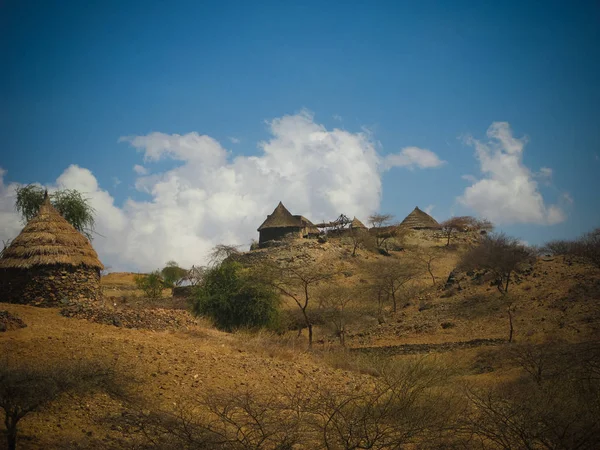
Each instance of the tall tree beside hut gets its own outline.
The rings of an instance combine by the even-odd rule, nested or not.
[[[62,190],[57,190],[49,194],[50,202],[60,215],[65,219],[78,231],[91,240],[94,230],[95,222],[94,218],[95,212],[94,208],[90,205],[89,200],[82,195],[79,191],[71,189],[66,189]],[[16,195],[15,210],[19,213],[24,224],[28,223],[31,219],[37,215],[43,202],[47,191],[38,185],[29,185],[16,188]]]

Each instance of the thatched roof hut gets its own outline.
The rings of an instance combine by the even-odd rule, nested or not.
[[[350,224],[350,228],[353,229],[364,229],[366,230],[367,228],[360,220],[355,217],[354,217]]]
[[[51,306],[60,302],[65,303],[80,298],[97,298],[100,294],[99,278],[103,266],[89,240],[64,219],[52,205],[47,194],[37,215],[28,222],[21,232],[4,251],[0,260],[0,301],[20,303],[30,303]]]
[[[288,238],[299,238],[311,236],[320,234],[318,228],[309,220],[303,216],[299,215],[292,215],[280,201],[272,214],[268,215],[266,220],[260,226],[257,231],[259,231],[259,245],[272,240],[282,240]]]
[[[266,220],[261,224],[257,230],[260,232],[264,230],[276,228],[299,228],[303,226],[299,218],[300,216],[295,216],[290,213],[280,200],[280,202],[274,210],[272,214],[268,215]]]
[[[439,229],[440,227],[439,223],[435,219],[425,212],[421,210],[416,206],[415,209],[401,222],[400,226],[401,228],[416,229]]]

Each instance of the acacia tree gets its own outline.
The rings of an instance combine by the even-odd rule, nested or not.
[[[299,309],[301,313],[308,331],[309,348],[312,348],[313,340],[313,322],[307,309],[311,306],[313,297],[313,290],[322,282],[331,278],[334,274],[330,271],[319,265],[314,262],[306,262],[307,258],[302,257],[289,264],[281,265],[274,262],[265,262],[258,266],[255,270],[276,289],[282,294],[292,299]]]
[[[423,273],[422,265],[415,260],[406,258],[401,260],[396,258],[391,259],[381,260],[374,263],[370,264],[368,269],[374,290],[378,293],[378,299],[380,303],[384,297],[392,300],[392,312],[397,312],[397,304],[400,290],[413,280]]]
[[[356,255],[356,251],[360,248],[367,249],[371,249],[374,247],[375,241],[372,235],[367,230],[359,228],[350,228],[348,234],[348,238],[349,242],[352,246],[352,256],[355,257]]]
[[[89,203],[89,199],[85,198],[79,191],[70,189],[65,189],[55,191],[49,195],[51,203],[58,212],[76,229],[91,240],[94,232],[95,221],[94,218],[95,210]],[[16,196],[15,209],[21,216],[23,222],[26,223],[36,216],[48,192],[41,186],[29,185],[16,188]]]
[[[493,227],[492,223],[484,219],[482,220],[469,216],[460,216],[456,217],[453,217],[445,221],[440,224],[442,231],[447,239],[446,246],[449,246],[452,235],[458,232],[467,230],[472,231],[481,231],[479,230],[491,231]]]
[[[371,230],[375,237],[377,247],[384,248],[387,241],[391,238],[395,237],[398,233],[398,227],[390,225],[394,217],[392,214],[374,214],[368,217],[368,220],[372,227]]]
[[[320,314],[324,317],[323,318],[333,326],[335,333],[339,340],[340,345],[345,346],[345,341],[347,326],[353,315],[352,307],[357,293],[355,289],[347,286],[341,286],[330,284],[321,289],[318,294]]]
[[[511,281],[511,275],[525,264],[533,261],[535,257],[534,252],[529,248],[520,243],[517,239],[509,237],[501,233],[494,235],[489,235],[478,245],[463,255],[459,264],[459,269],[466,271],[477,269],[482,269],[490,271],[496,278],[496,286],[505,299],[509,324],[509,342],[512,342],[514,330],[513,325],[513,315],[515,311],[514,299],[507,295],[510,281]]]
[[[477,245],[463,255],[459,264],[459,268],[464,271],[480,269],[488,270],[494,274],[497,281],[496,285],[499,291],[503,294],[507,294],[512,274],[521,268],[524,264],[534,261],[534,252],[529,248],[522,244],[515,238],[509,237],[502,233],[493,235],[489,235]]]

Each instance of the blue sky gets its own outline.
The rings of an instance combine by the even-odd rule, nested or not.
[[[87,189],[98,211],[121,225],[100,224],[104,237],[93,240],[101,255],[115,266],[142,268],[161,265],[164,258],[189,261],[194,256],[180,251],[192,247],[198,255],[220,239],[246,243],[261,220],[280,200],[299,213],[320,216],[340,213],[364,215],[373,210],[394,213],[400,220],[417,205],[441,219],[460,214],[500,217],[500,228],[533,244],[554,238],[573,237],[600,225],[599,191],[600,145],[600,7],[597,2],[392,2],[377,1],[224,2],[26,2],[6,0],[0,3],[0,126],[2,182],[0,217],[7,239],[18,228],[10,215],[11,191],[18,182]],[[136,247],[167,238],[170,229],[189,238],[136,258]],[[183,152],[190,138],[197,153],[229,152],[217,166]],[[222,179],[214,179],[218,189],[196,177],[228,172],[236,180],[228,192]],[[120,253],[123,243],[111,247],[112,233],[127,235],[132,243],[128,254]],[[196,217],[188,198],[200,203],[221,198],[224,206],[198,205],[207,210]],[[477,144],[490,155],[486,172],[475,154]],[[256,206],[242,217],[241,198]],[[286,173],[286,163],[292,160],[300,175]],[[199,221],[179,231],[178,219]],[[330,143],[315,147],[315,136],[322,136]],[[138,224],[144,220],[161,222],[147,229]],[[438,159],[423,164],[426,149]],[[493,134],[486,134],[493,123],[504,123]],[[265,159],[263,141],[275,156]],[[138,164],[155,178],[132,170]],[[337,162],[335,167],[318,164],[319,159]],[[211,137],[194,141],[188,133]],[[421,153],[403,152],[407,148],[417,148]]]

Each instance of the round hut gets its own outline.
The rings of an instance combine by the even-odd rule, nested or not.
[[[260,226],[257,231],[259,231],[259,245],[263,245],[265,242],[273,240],[282,240],[286,238],[293,237],[299,238],[303,237],[303,232],[312,224],[307,219],[303,218],[307,223],[303,223],[302,216],[295,216],[290,213],[280,201],[272,214],[268,215],[266,220]]]
[[[350,224],[350,229],[357,230],[368,230],[368,229],[360,220],[355,217],[354,217]]]
[[[407,229],[439,229],[441,228],[439,224],[435,219],[425,212],[421,210],[416,206],[415,209],[401,222],[400,227]]]
[[[3,252],[0,258],[0,301],[45,306],[53,306],[81,299],[97,299],[101,296],[100,283],[100,271],[104,268],[88,239],[79,232],[52,206],[47,193],[37,215],[28,222],[21,232]]]

